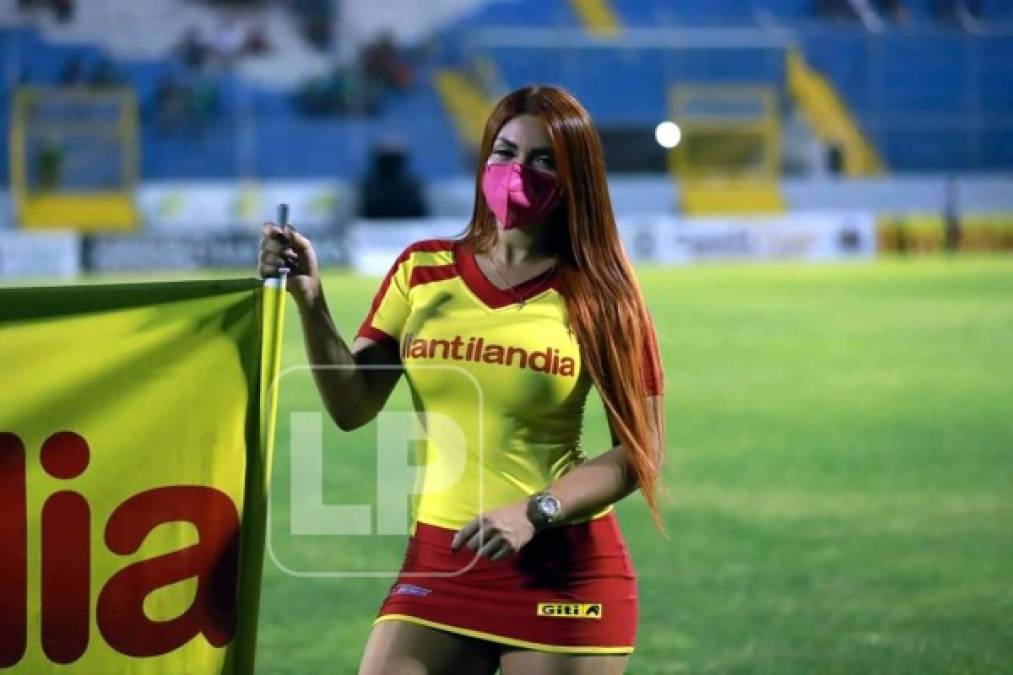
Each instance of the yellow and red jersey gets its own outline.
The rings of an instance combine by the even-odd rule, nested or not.
[[[497,289],[478,267],[471,245],[456,240],[434,239],[415,242],[400,254],[383,280],[357,335],[395,346],[401,358],[416,410],[427,432],[419,464],[425,466],[416,507],[416,521],[447,528],[461,528],[477,514],[522,499],[547,486],[584,458],[580,445],[583,410],[593,381],[581,364],[580,350],[574,335],[567,329],[565,301],[560,292],[558,273],[529,280],[508,289]],[[648,332],[643,371],[648,393],[661,394],[663,383],[653,326]]]

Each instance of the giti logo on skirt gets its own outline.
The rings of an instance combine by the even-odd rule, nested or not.
[[[538,603],[536,613],[539,616],[543,616],[559,618],[568,618],[601,619],[603,612],[603,608],[601,603]]]

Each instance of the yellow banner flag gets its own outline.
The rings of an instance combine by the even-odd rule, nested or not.
[[[34,675],[49,673],[188,675],[252,673],[274,426],[284,293],[277,281],[240,280],[4,289],[0,300],[0,510],[0,669]]]

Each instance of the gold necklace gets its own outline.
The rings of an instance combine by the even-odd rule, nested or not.
[[[527,301],[518,295],[503,274],[496,263],[492,254],[490,252],[487,256],[489,261],[500,280],[505,286],[505,288],[514,298],[518,306],[518,310],[523,309]],[[545,276],[554,271],[559,258],[554,258],[552,266],[542,273],[526,281],[533,281]],[[528,282],[519,282],[523,284]]]

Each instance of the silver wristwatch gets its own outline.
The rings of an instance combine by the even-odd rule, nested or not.
[[[528,501],[527,512],[527,516],[535,527],[537,532],[552,525],[558,520],[561,509],[561,503],[555,496],[545,491],[541,491],[532,495]]]

